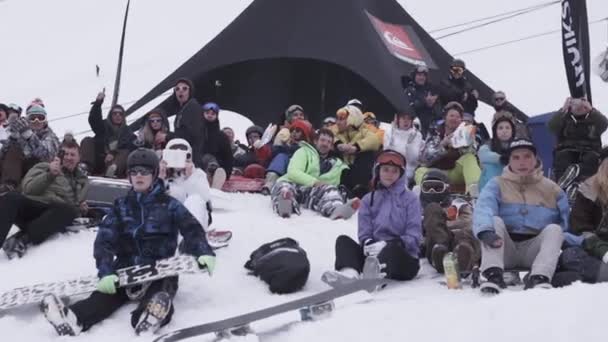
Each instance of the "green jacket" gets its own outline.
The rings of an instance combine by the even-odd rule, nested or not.
[[[334,158],[334,166],[327,172],[320,175],[320,157],[316,148],[305,142],[302,142],[300,147],[291,158],[288,166],[287,173],[277,181],[285,181],[304,186],[313,186],[315,182],[322,181],[337,186],[340,182],[342,171],[348,167],[340,158]]]
[[[46,203],[59,203],[71,205],[77,210],[80,204],[85,198],[86,187],[88,180],[86,176],[78,169],[72,173],[64,172],[57,176],[53,176],[49,171],[49,163],[43,162],[37,164],[27,172],[22,182],[22,190],[24,195],[31,199]]]

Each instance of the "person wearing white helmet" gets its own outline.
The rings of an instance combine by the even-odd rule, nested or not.
[[[227,241],[219,242],[215,235],[220,233],[208,228],[212,222],[212,206],[210,189],[206,174],[202,169],[195,167],[192,157],[192,147],[185,139],[177,138],[169,141],[163,151],[163,157],[160,162],[159,174],[159,178],[163,179],[170,195],[181,202],[199,222],[207,234],[208,241],[211,246],[215,248],[224,246]],[[231,237],[231,232],[220,232],[227,234]]]

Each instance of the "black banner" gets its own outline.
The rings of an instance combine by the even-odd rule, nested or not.
[[[562,26],[562,44],[565,67],[571,96],[574,98],[586,97],[591,103],[590,72],[590,60],[589,41],[588,22],[586,4],[586,0],[562,0],[561,4],[562,8],[561,16]]]
[[[124,51],[124,47],[126,30],[129,10],[130,0],[128,0],[125,12],[122,31],[118,61],[117,70],[114,87],[113,95],[112,106],[115,106],[118,102],[120,87],[121,76]]]

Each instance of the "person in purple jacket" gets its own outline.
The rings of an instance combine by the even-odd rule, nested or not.
[[[346,235],[339,236],[336,241],[336,256],[335,269],[343,276],[354,278],[359,276],[362,272],[366,257],[370,256],[377,257],[381,263],[387,266],[381,271],[386,273],[387,278],[398,280],[411,280],[416,276],[420,268],[418,256],[420,243],[422,238],[421,217],[421,206],[417,195],[407,189],[405,171],[406,161],[400,153],[392,150],[384,150],[377,156],[374,168],[373,186],[375,190],[364,196],[358,214],[358,243]]]

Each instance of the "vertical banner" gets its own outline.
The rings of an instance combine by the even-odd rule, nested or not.
[[[119,94],[122,66],[124,50],[125,35],[126,31],[128,17],[130,2],[130,0],[128,0],[127,3],[124,19],[120,46],[118,63],[116,76],[113,93],[112,106],[115,106],[118,102],[118,98]]]
[[[562,43],[564,62],[571,97],[578,98],[585,96],[591,103],[590,70],[589,31],[586,4],[586,0],[561,0],[562,12],[561,11],[562,32]]]

